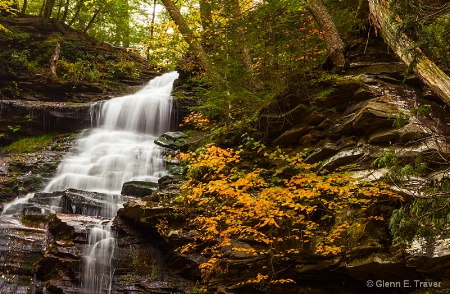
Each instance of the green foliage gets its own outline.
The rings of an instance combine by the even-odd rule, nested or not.
[[[63,59],[59,61],[59,69],[62,74],[62,78],[66,81],[75,82],[75,83],[83,81],[87,81],[92,82],[98,81],[99,77],[100,77],[100,73],[95,64],[85,60],[80,59],[74,63],[68,62]]]
[[[152,281],[153,281],[157,280],[158,276],[158,268],[156,264],[157,263],[153,263],[150,277]]]
[[[128,61],[125,60],[117,62],[111,61],[106,61],[106,68],[108,72],[112,77],[117,78],[130,78],[135,79],[139,78],[139,71],[138,71],[135,63],[131,61]]]
[[[428,115],[431,111],[431,105],[427,104],[422,105],[418,106],[417,106],[413,108],[410,110],[411,114],[416,116],[419,117],[424,117]]]
[[[383,155],[373,161],[372,165],[377,167],[379,168],[386,167],[392,168],[397,166],[397,158],[395,154],[395,150],[394,149],[390,149],[390,150],[383,153]]]
[[[325,4],[341,36],[345,36],[355,30],[361,29],[361,25],[356,18],[355,14],[358,8],[358,1],[350,0],[342,0],[338,1],[328,0],[324,0],[324,4]]]
[[[389,169],[391,179],[394,179],[402,181],[407,180],[411,177],[416,176],[422,176],[426,174],[427,168],[427,164],[423,161],[421,157],[416,157],[414,161],[409,163],[403,162],[397,158],[395,149],[391,149],[383,153],[383,155],[373,161],[372,165],[379,168],[383,168],[385,167]]]
[[[45,226],[49,222],[49,218],[48,216],[40,215],[29,215],[23,214],[21,217],[21,221],[24,225],[37,228]]]
[[[16,9],[13,8],[14,2],[13,0],[0,0],[0,11],[5,13],[15,15],[16,11],[17,13]],[[9,32],[9,30],[7,28],[0,24],[0,33],[1,31],[5,32]]]
[[[397,187],[409,191],[410,197],[406,203],[401,208],[394,210],[389,223],[389,228],[392,234],[394,242],[406,247],[411,245],[414,240],[429,242],[433,242],[437,236],[446,237],[445,233],[450,222],[450,209],[448,199],[450,196],[450,179],[444,174],[442,178],[439,182],[428,182],[417,177],[425,176],[427,169],[427,164],[423,162],[422,157],[417,157],[411,162],[402,162],[396,155],[394,149],[386,152],[372,163],[378,167],[386,167],[390,170],[388,179]],[[411,179],[417,184],[412,185]]]
[[[389,228],[394,238],[393,241],[400,244],[407,246],[411,245],[414,240],[421,239],[428,241],[433,241],[436,236],[446,237],[443,234],[447,229],[450,222],[448,202],[449,193],[436,194],[433,196],[414,199],[411,203],[399,209],[395,210],[389,222]]]
[[[398,114],[397,118],[394,120],[393,125],[396,129],[399,129],[403,127],[408,124],[410,119],[410,115],[409,115],[402,111],[401,110]]]
[[[42,135],[44,136],[34,137],[30,137],[24,138],[14,142],[11,144],[5,147],[5,151],[12,153],[25,153],[36,152],[41,150],[49,146],[52,141],[54,140],[54,136],[50,135]]]
[[[19,125],[13,126],[9,125],[7,126],[9,130],[13,133],[14,133],[20,130],[21,128],[21,126]]]

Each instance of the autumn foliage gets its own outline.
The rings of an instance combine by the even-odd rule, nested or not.
[[[275,274],[278,261],[288,262],[296,254],[308,252],[309,254],[326,256],[344,254],[348,240],[355,231],[363,232],[365,224],[371,221],[383,221],[385,216],[375,213],[374,205],[382,201],[399,201],[401,197],[392,192],[386,184],[378,182],[368,182],[356,180],[346,173],[316,173],[317,165],[304,163],[305,152],[289,156],[278,149],[268,152],[266,147],[250,139],[240,150],[225,149],[212,145],[207,146],[196,151],[179,155],[187,167],[188,181],[182,186],[178,202],[188,216],[190,228],[196,232],[194,241],[181,248],[181,252],[199,251],[210,259],[200,267],[205,280],[212,274],[226,272],[227,266],[234,253],[238,252],[249,257],[267,256],[267,265],[263,267],[258,275],[240,284],[266,285],[280,283],[295,282],[290,279],[278,279]],[[252,246],[234,246],[237,240]]]

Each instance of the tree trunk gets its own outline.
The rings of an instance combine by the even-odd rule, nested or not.
[[[214,82],[220,83],[222,79],[221,76],[213,67],[209,62],[205,51],[198,40],[196,39],[188,25],[183,18],[179,10],[175,5],[175,3],[171,0],[160,0],[163,4],[168,12],[170,16],[177,26],[180,32],[183,36],[189,46],[190,51],[195,55],[200,65],[209,75]]]
[[[46,6],[46,1],[43,1],[41,6],[40,9],[39,13],[39,17],[42,17],[44,10],[45,4]]]
[[[368,1],[366,0],[359,0],[358,2],[358,6],[355,18],[358,20],[362,21],[363,23],[367,23],[369,19],[369,8]]]
[[[75,13],[71,20],[70,21],[68,25],[69,29],[71,28],[71,27],[78,17],[79,14],[82,6],[83,5],[81,0],[79,0],[77,4]]]
[[[52,13],[55,2],[55,0],[47,0],[45,3],[44,12],[43,17],[46,18],[50,18]]]
[[[59,0],[58,7],[57,16],[56,14],[56,19],[58,20],[60,19],[60,15],[62,8],[63,5],[62,4],[63,0]]]
[[[56,81],[57,79],[57,65],[59,60],[60,52],[60,44],[61,43],[57,42],[54,49],[54,53],[52,55],[50,59],[50,74],[49,76],[52,81]]]
[[[322,0],[308,0],[308,6],[314,18],[318,23],[320,27],[324,32],[325,43],[329,56],[331,60],[335,66],[335,69],[339,72],[348,66],[347,65],[345,59],[345,53],[344,44],[331,17],[328,12]]]
[[[96,18],[99,13],[100,13],[102,6],[96,8],[94,14],[87,25],[86,26],[84,30],[82,31],[85,33],[87,32],[95,21]]]
[[[28,3],[28,1],[26,0],[24,0],[23,5],[21,10],[21,14],[24,15],[25,15]]]
[[[233,17],[232,24],[236,31],[239,38],[236,42],[237,42],[237,47],[241,55],[243,64],[250,77],[250,86],[252,90],[259,90],[262,88],[262,84],[258,79],[252,62],[252,58],[248,47],[245,43],[247,38],[246,33],[244,29],[240,23],[242,16],[240,5],[238,0],[230,0],[226,1],[228,9],[228,14]]]
[[[393,50],[408,66],[412,66],[414,73],[427,85],[448,105],[450,105],[450,78],[434,63],[425,56],[422,51],[418,48],[411,50],[414,46],[414,42],[404,33],[398,31],[398,25],[402,20],[398,17],[394,17],[389,9],[389,5],[390,1],[386,0],[369,0],[369,4],[372,22],[381,30],[383,37]]]
[[[150,26],[150,38],[153,39],[154,33],[155,22],[156,14],[156,4],[157,6],[156,0],[153,1],[153,5],[152,16]]]
[[[203,28],[202,33],[202,46],[206,52],[211,52],[214,47],[214,37],[216,37],[213,31],[212,25],[213,23],[212,13],[211,0],[199,0],[199,4],[200,20]]]
[[[64,7],[64,10],[62,18],[61,17],[60,22],[65,23],[65,22],[67,18],[69,7],[69,0],[66,0]]]

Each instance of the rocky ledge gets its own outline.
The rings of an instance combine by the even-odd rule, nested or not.
[[[388,171],[373,164],[375,160],[390,152],[406,165],[419,157],[436,171],[443,171],[412,179],[409,185],[394,188],[407,197],[411,197],[418,182],[427,183],[447,176],[450,147],[448,118],[450,114],[448,108],[435,96],[419,84],[414,75],[404,80],[403,71],[405,67],[396,60],[377,63],[358,62],[352,65],[346,75],[332,78],[305,95],[290,100],[288,110],[277,113],[270,111],[263,112],[260,117],[260,125],[267,133],[273,145],[282,145],[295,150],[310,149],[305,162],[319,164],[319,171],[345,170],[352,172],[355,178],[376,180],[386,176]],[[272,256],[252,254],[265,245],[249,240],[233,240],[229,250],[225,249],[220,253],[227,261],[226,270],[212,273],[207,280],[202,280],[200,269],[202,264],[208,261],[208,257],[199,251],[183,254],[177,249],[191,242],[195,236],[201,233],[188,226],[188,222],[172,203],[173,195],[166,198],[146,198],[126,204],[118,213],[117,224],[144,227],[155,236],[167,251],[165,258],[171,272],[194,281],[202,281],[210,293],[409,293],[431,293],[450,287],[450,251],[445,246],[447,240],[436,240],[430,251],[417,241],[415,247],[405,251],[394,245],[386,223],[367,222],[362,230],[349,237],[348,249],[342,254],[327,257],[319,255],[306,246],[300,246],[296,252],[289,255],[289,261],[276,260],[283,270],[276,273],[278,278],[295,280],[294,284],[263,285],[247,287],[245,283],[271,261]],[[377,207],[387,219],[398,204],[385,202]],[[163,136],[160,140],[165,147],[176,147],[174,143],[177,139]],[[388,287],[390,282],[402,283],[397,287]],[[379,283],[373,287],[368,287],[368,280]],[[183,142],[190,140],[182,137]]]

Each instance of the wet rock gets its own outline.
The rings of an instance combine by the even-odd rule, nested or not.
[[[0,175],[0,186],[2,193],[0,193],[0,202],[6,202],[11,200],[18,196],[22,196],[28,193],[43,189],[46,183],[47,179],[53,175],[63,154],[67,151],[71,143],[71,140],[67,138],[63,138],[54,142],[60,150],[58,151],[50,151],[47,149],[40,152],[19,154],[17,155],[9,154],[0,159],[0,162],[5,165],[6,172]],[[48,148],[52,148],[50,145]]]
[[[351,64],[349,69],[346,70],[346,75],[354,75],[354,76],[362,74],[368,74],[377,75],[390,73],[397,74],[406,71],[407,67],[403,62],[356,62]]]
[[[396,105],[384,102],[382,98],[375,98],[371,100],[363,102],[355,106],[356,111],[348,115],[348,118],[344,119],[345,120],[337,124],[333,129],[334,132],[362,131],[366,133],[392,126],[392,120],[397,118],[399,115],[399,109]]]
[[[52,208],[58,209],[58,212],[69,214],[81,214],[89,216],[93,216],[114,217],[122,201],[122,197],[119,195],[115,195],[72,189],[68,189],[64,191],[48,192],[41,192],[35,193],[35,197],[31,200],[30,204],[36,203],[48,205],[48,211],[51,213]]]
[[[180,175],[169,175],[162,177],[158,180],[159,188],[162,190],[169,189],[175,187],[176,187],[182,182],[185,180],[185,177]]]
[[[294,144],[299,142],[302,137],[310,132],[313,128],[312,126],[302,126],[300,127],[291,129],[285,132],[276,139],[275,138],[274,144],[279,145]]]
[[[33,277],[35,273],[35,263],[39,261],[45,251],[48,247],[48,237],[46,231],[40,228],[27,227],[20,222],[19,219],[10,216],[0,215],[0,271],[2,274],[0,278],[0,293],[10,293],[8,289],[15,289],[20,279],[20,286],[18,291],[25,290],[21,293],[27,293],[32,291],[33,287]]]
[[[90,107],[88,103],[73,103],[51,102],[12,100],[0,100],[0,115],[2,118],[2,122],[0,125],[0,132],[8,132],[7,125],[21,126],[15,135],[30,136],[40,135],[57,132],[64,133],[79,131],[91,126]]]
[[[188,139],[187,141],[188,136],[181,132],[167,132],[162,135],[156,140],[155,139],[155,144],[156,144],[162,147],[171,149],[176,150],[187,150],[188,146]]]
[[[157,206],[157,204],[152,204],[148,202],[140,200],[124,203],[124,208],[118,211],[117,216],[134,222],[140,224],[144,224],[150,226],[156,226],[159,222],[161,220],[165,218],[168,219],[174,219],[175,217],[173,213],[174,211],[173,207],[163,206]]]
[[[351,138],[344,137],[339,140],[335,142],[330,142],[330,140],[326,140],[316,145],[311,153],[305,158],[304,162],[309,163],[316,163],[332,157],[334,155],[339,152],[339,150],[345,149],[350,147],[356,145],[356,142]]]
[[[397,130],[389,129],[386,129],[382,130],[376,131],[369,136],[369,142],[372,143],[386,143],[393,142],[399,138],[400,136],[398,131]]]
[[[145,196],[150,195],[155,191],[157,190],[159,186],[158,183],[149,182],[137,181],[131,181],[123,184],[121,192],[122,195],[141,197]]]
[[[330,158],[321,166],[321,170],[333,171],[338,168],[351,164],[355,164],[361,159],[365,156],[370,155],[370,148],[367,146],[363,147],[358,147],[344,150],[340,151],[336,154]]]
[[[179,276],[176,271],[172,270],[167,257],[170,253],[168,247],[159,236],[155,235],[154,231],[149,231],[148,227],[143,228],[133,223],[119,217],[113,222],[117,232],[117,244],[116,253],[113,260],[115,271],[113,285],[113,293],[126,293],[129,291],[136,293],[162,293],[166,294],[173,293],[187,293],[193,289],[194,285],[194,281]]]
[[[84,250],[84,246],[87,242],[88,230],[103,220],[96,217],[70,214],[57,214],[52,217],[48,224],[48,229],[51,234],[51,241],[49,245],[49,249],[43,254],[42,258],[36,265],[36,273],[39,280],[43,281],[46,290],[50,291],[50,293],[67,293],[71,294],[80,293],[80,270],[82,267],[82,258]]]

